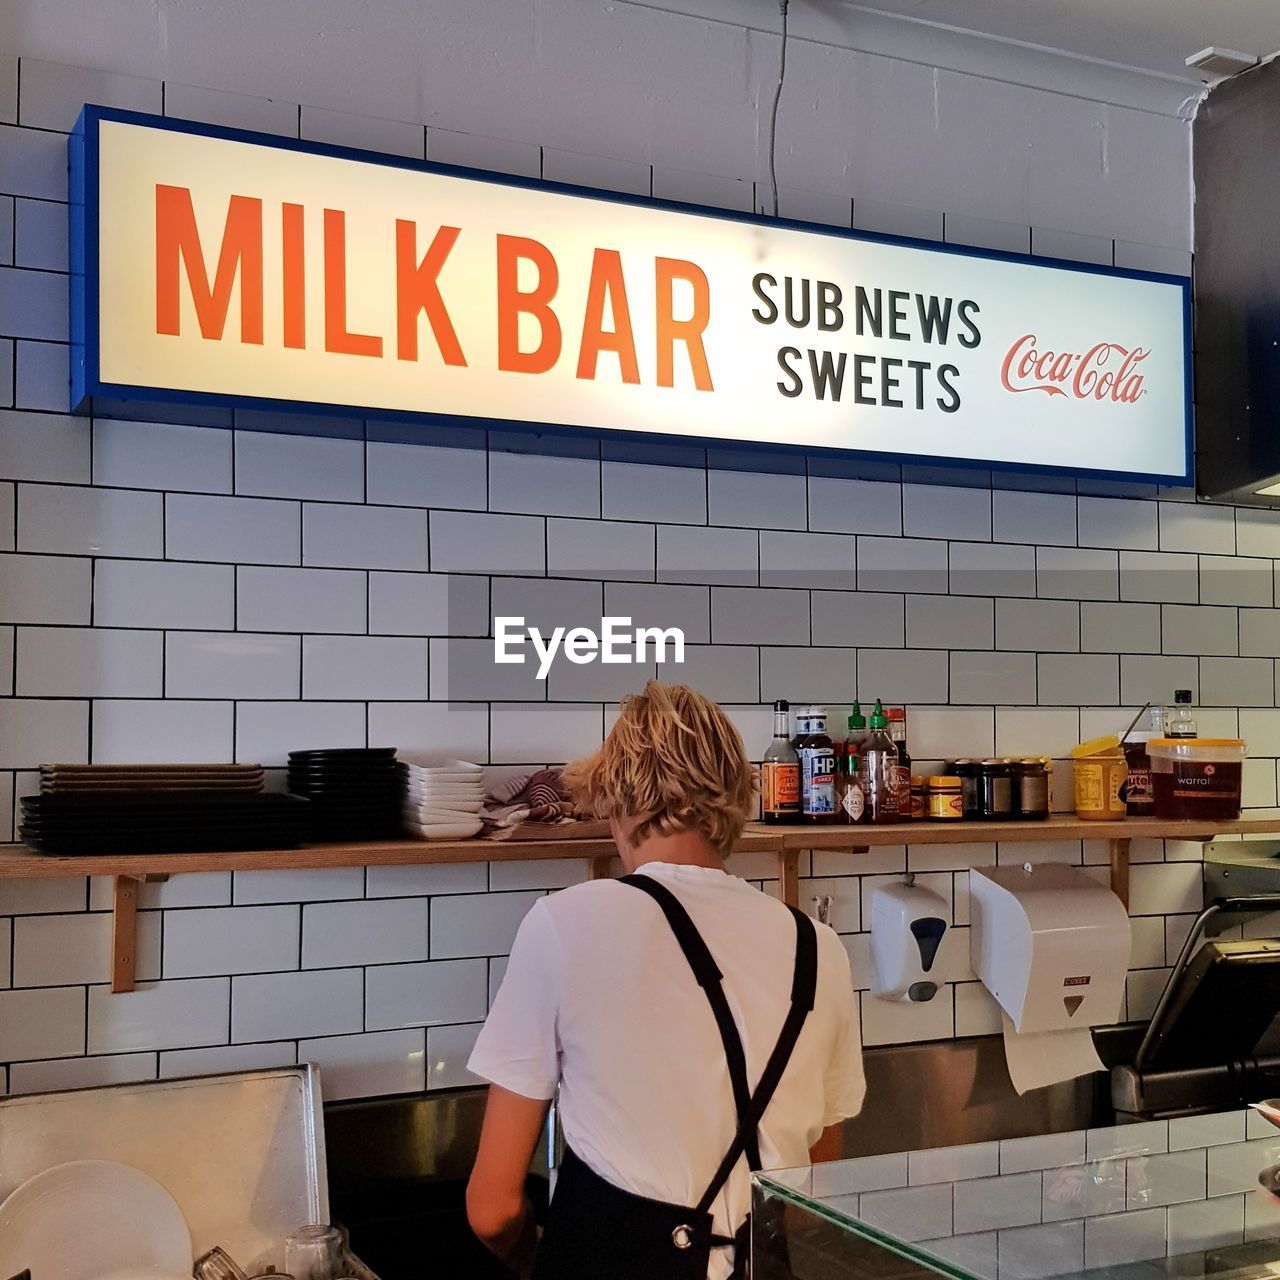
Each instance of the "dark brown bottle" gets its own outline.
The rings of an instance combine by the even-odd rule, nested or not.
[[[899,820],[905,821],[909,819],[911,812],[911,788],[912,762],[906,742],[906,713],[904,707],[891,707],[886,709],[887,731],[897,750],[898,762],[895,783]]]

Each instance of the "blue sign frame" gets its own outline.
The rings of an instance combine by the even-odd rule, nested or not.
[[[861,231],[522,177],[226,127],[86,104],[69,138],[70,360],[70,412],[90,414],[95,398],[188,406],[259,410],[300,415],[297,433],[306,434],[306,418],[318,416],[506,430],[619,439],[667,447],[677,444],[747,453],[828,456],[862,461],[953,468],[979,468],[999,472],[1077,476],[1170,485],[1190,484],[1193,476],[1192,298],[1190,277],[1094,264]],[[102,382],[99,369],[98,220],[99,124],[105,120],[497,184],[817,234],[842,239],[1171,285],[1181,289],[1185,369],[1183,470],[1177,473],[1116,471],[1090,467],[1058,467],[980,458],[961,458],[755,442],[722,438],[648,433],[608,427],[497,420],[491,418],[376,409],[361,406],[188,391]]]

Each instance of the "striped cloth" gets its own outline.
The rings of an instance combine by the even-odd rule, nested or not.
[[[575,814],[575,805],[564,785],[562,769],[548,768],[509,778],[491,788],[486,795],[482,815],[485,825],[485,834],[499,838],[510,834],[520,823],[529,822],[552,824],[573,822]]]

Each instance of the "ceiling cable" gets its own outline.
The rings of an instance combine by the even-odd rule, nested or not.
[[[776,166],[777,119],[780,99],[786,74],[786,60],[788,29],[788,14],[789,0],[779,0],[779,7],[781,15],[781,38],[778,75],[771,106],[768,145],[768,155],[773,217],[777,217],[779,213],[779,199]]]

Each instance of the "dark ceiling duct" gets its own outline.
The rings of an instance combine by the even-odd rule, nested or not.
[[[1197,489],[1204,496],[1262,505],[1280,500],[1280,168],[1275,159],[1280,138],[1280,63],[1270,62],[1215,86],[1202,104],[1193,125],[1196,450]]]

